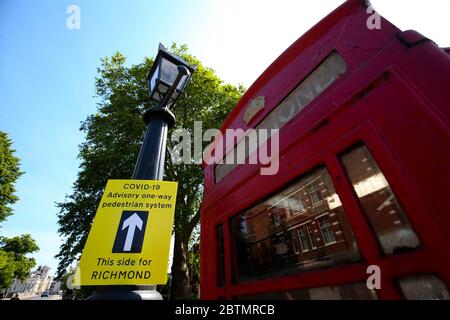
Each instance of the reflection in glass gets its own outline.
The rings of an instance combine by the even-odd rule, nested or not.
[[[259,129],[279,129],[292,119],[311,102],[330,86],[334,82],[343,74],[345,73],[347,66],[342,57],[337,53],[332,53],[307,77],[295,88],[293,92],[278,105],[256,128]]]
[[[322,199],[322,195],[320,191],[320,189],[317,183],[313,183],[308,186],[308,191],[309,193],[313,204],[319,203]]]
[[[305,252],[309,250],[309,244],[307,240],[305,235],[304,228],[299,228],[297,229],[299,240],[300,238],[300,243],[302,248],[302,252]]]
[[[316,98],[342,75],[347,71],[347,65],[341,56],[337,53],[333,52],[309,75],[296,87],[292,93],[288,96],[263,119],[256,127],[256,132],[260,129],[280,129],[291,120],[312,102]],[[229,152],[225,157],[232,153],[243,155],[245,159],[260,146],[270,138],[268,134],[267,139],[258,139],[258,143],[250,146],[246,149],[246,138],[239,141],[236,147]],[[238,163],[224,163],[215,165],[215,175],[216,183],[218,183],[236,167]]]
[[[308,233],[308,238],[310,242],[312,248],[315,249],[316,249],[315,241],[313,239],[313,233],[311,229],[311,226],[310,225],[306,225],[306,229]]]
[[[450,300],[450,296],[448,291],[446,287],[442,281],[435,276],[430,274],[420,275],[403,278],[399,280],[399,284],[403,293],[404,297],[408,300]]]
[[[323,239],[325,244],[330,244],[336,242],[335,234],[332,229],[328,216],[324,216],[318,220]]]
[[[359,146],[348,152],[340,158],[352,183],[353,187],[370,222],[376,233],[383,250],[387,254],[392,254],[407,249],[415,248],[419,246],[420,242],[416,234],[412,228],[400,204],[385,177],[372,157],[366,146]]]
[[[320,168],[305,176],[298,182],[243,213],[231,219],[230,223],[232,235],[233,279],[237,282],[286,274],[293,274],[306,270],[334,266],[344,263],[359,261],[360,256],[357,244],[341,203],[339,197],[336,193],[331,179],[325,168]],[[312,183],[320,194],[320,200],[313,200],[310,191]]]
[[[354,283],[344,285],[313,288],[307,289],[301,289],[276,292],[263,293],[250,295],[244,295],[236,297],[239,300],[378,300],[377,296],[374,290],[369,290],[365,283]]]

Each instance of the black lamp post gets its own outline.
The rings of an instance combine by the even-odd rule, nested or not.
[[[195,69],[180,57],[168,52],[161,43],[158,52],[151,70],[148,75],[150,96],[151,99],[157,102],[156,106],[145,111],[144,116],[144,120],[148,126],[133,175],[133,179],[162,180],[164,167],[167,134],[168,128],[174,125],[176,119],[170,109],[175,103],[177,99],[183,92],[189,79],[191,74]]]
[[[143,180],[162,180],[163,178],[168,128],[175,124],[175,118],[170,109],[175,103],[177,99],[183,92],[189,79],[191,74],[195,69],[180,57],[169,52],[160,44],[159,49],[151,70],[148,75],[150,96],[151,99],[157,102],[157,105],[145,111],[144,118],[147,128],[133,174],[132,179]],[[97,292],[88,299],[94,300],[162,300],[162,296],[156,290],[156,285],[138,286],[126,285],[124,286],[105,286],[97,287]]]

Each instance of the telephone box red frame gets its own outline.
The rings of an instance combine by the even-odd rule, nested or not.
[[[257,124],[313,70],[329,53],[336,51],[342,56],[348,67],[347,72],[328,88],[284,127],[280,131],[280,169],[276,176],[259,175],[259,165],[241,164],[219,182],[215,182],[214,165],[204,165],[205,175],[204,197],[201,209],[201,272],[200,287],[202,299],[232,299],[239,296],[286,290],[364,282],[367,278],[366,268],[370,265],[379,265],[382,271],[382,288],[376,292],[379,299],[401,299],[402,295],[394,281],[399,277],[424,273],[437,273],[445,284],[450,288],[450,205],[448,190],[450,154],[449,108],[450,58],[448,52],[415,31],[401,31],[385,19],[381,19],[381,29],[370,29],[365,26],[369,15],[366,1],[349,0],[335,10],[300,38],[275,60],[247,91],[226,119],[221,129],[252,128]],[[230,243],[230,218],[277,191],[303,173],[319,164],[325,164],[343,204],[363,258],[363,262],[286,276],[236,284],[232,283],[232,261]],[[358,141],[365,141],[396,194],[400,199],[410,222],[422,242],[420,248],[411,252],[388,256],[383,255],[359,205],[337,155]],[[223,223],[225,263],[225,286],[217,286],[217,248],[215,227]],[[259,96],[265,96],[265,108],[247,125],[242,118],[250,100]]]

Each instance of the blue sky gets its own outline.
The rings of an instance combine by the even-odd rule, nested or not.
[[[25,173],[16,185],[20,201],[14,206],[15,214],[2,224],[0,234],[8,236],[31,233],[42,249],[34,255],[39,264],[47,264],[55,271],[58,262],[53,257],[58,251],[59,243],[55,202],[63,201],[65,195],[70,193],[78,171],[78,145],[84,138],[79,131],[80,122],[96,110],[94,86],[97,67],[101,58],[120,50],[127,58],[129,64],[142,62],[144,56],[154,56],[159,42],[169,46],[172,41],[188,44],[191,52],[212,68],[227,82],[249,86],[266,67],[294,41],[343,1],[339,0],[305,1],[283,1],[245,0],[152,1],[136,0],[118,1],[106,0],[86,1],[44,0],[40,1],[0,0],[0,130],[7,132],[13,141]],[[443,46],[450,46],[449,24],[450,0],[434,0],[425,2],[418,0],[372,0],[376,9],[402,29],[416,29]],[[78,5],[81,11],[81,28],[77,30],[66,29],[67,7],[72,4]]]
[[[20,200],[14,207],[15,213],[2,226],[0,234],[10,236],[26,233],[31,233],[42,249],[35,255],[39,264],[47,264],[55,271],[57,263],[53,258],[59,247],[55,202],[63,201],[65,194],[69,194],[78,171],[77,146],[84,137],[79,130],[80,122],[96,110],[94,82],[100,57],[111,55],[118,50],[127,56],[131,63],[138,63],[147,55],[155,54],[159,42],[181,41],[186,28],[178,24],[182,31],[170,27],[170,20],[165,18],[169,11],[172,19],[183,21],[184,15],[189,15],[190,8],[186,4],[180,4],[178,12],[165,5],[163,0],[156,6],[148,1],[134,2],[131,6],[128,2],[96,1],[33,1],[1,0],[0,5],[0,94],[1,104],[0,129],[8,133],[13,142],[25,173],[16,185]],[[66,8],[71,4],[77,4],[81,10],[81,30],[70,30],[66,28]]]

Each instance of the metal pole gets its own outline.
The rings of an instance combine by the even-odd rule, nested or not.
[[[147,125],[146,131],[137,161],[133,172],[132,179],[141,180],[163,180],[167,136],[168,132],[168,128],[175,124],[175,118],[173,114],[167,106],[169,103],[172,95],[181,80],[182,76],[190,74],[188,70],[185,66],[179,66],[177,79],[168,91],[163,101],[156,107],[148,109],[144,114],[144,119]],[[129,285],[116,285],[112,286],[98,286],[95,293],[88,298],[90,300],[162,300],[161,294],[156,291],[156,285],[147,285],[143,286]],[[169,105],[173,105],[172,101]]]

